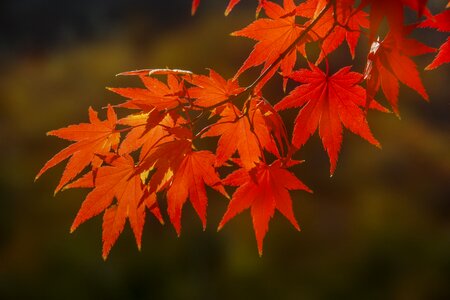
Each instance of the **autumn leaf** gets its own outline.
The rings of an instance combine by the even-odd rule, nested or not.
[[[450,10],[446,10],[434,16],[429,16],[426,20],[420,23],[419,26],[421,28],[433,28],[439,30],[437,31],[445,32],[449,32],[450,30]]]
[[[149,181],[149,188],[150,192],[157,192],[167,187],[173,181],[173,175],[178,169],[187,153],[191,152],[192,146],[192,141],[187,139],[174,139],[163,143],[157,144],[152,152],[147,156],[142,158],[138,166],[138,170],[141,172],[155,170]]]
[[[71,125],[67,127],[48,132],[47,134],[71,141],[75,142],[59,152],[46,163],[36,176],[36,180],[46,171],[70,157],[58,185],[55,190],[56,193],[69,182],[77,176],[84,168],[90,164],[95,168],[101,166],[102,160],[96,154],[103,155],[109,153],[111,149],[116,150],[120,139],[120,133],[116,132],[115,128],[117,120],[116,115],[112,107],[108,104],[107,113],[107,120],[100,121],[95,110],[89,107],[89,115],[90,123],[83,123],[76,125]]]
[[[426,66],[425,70],[431,70],[436,68],[440,66],[445,63],[449,63],[450,61],[450,37],[447,37],[447,38],[446,42],[441,45],[438,50],[438,53],[434,60],[427,66]]]
[[[265,122],[266,127],[270,134],[276,142],[278,146],[277,148],[281,150],[281,156],[290,155],[291,146],[287,131],[284,123],[282,118],[274,108],[268,101],[263,98],[255,98],[255,109],[259,110]],[[277,151],[270,151],[279,157]],[[272,143],[269,144],[272,145]]]
[[[404,23],[404,8],[407,7],[417,12],[418,16],[425,15],[431,15],[426,7],[428,0],[361,0],[360,9],[370,5],[370,33],[373,41],[375,39],[379,26],[385,16],[389,24],[390,31],[393,36],[400,38],[402,37],[404,33],[403,29]]]
[[[155,78],[150,76],[138,75],[146,88],[109,88],[107,89],[128,99],[128,101],[119,105],[119,107],[134,109],[140,109],[145,111],[149,111],[155,108],[158,110],[162,111],[177,107],[181,103],[186,102],[182,96],[184,93],[184,86],[183,82],[178,80],[176,75],[169,73],[167,76],[167,85]]]
[[[272,152],[276,152],[276,146],[271,138],[270,133],[266,126],[265,121],[260,111],[256,109],[252,109],[247,115],[243,113],[233,105],[228,105],[221,114],[221,119],[210,127],[202,136],[205,137],[220,136],[216,152],[216,166],[221,166],[237,151],[245,168],[252,169],[262,156],[262,148],[265,148]]]
[[[145,221],[146,208],[149,208],[154,215],[163,223],[156,201],[156,195],[146,193],[147,187],[142,183],[141,174],[136,173],[134,161],[129,155],[121,156],[107,155],[106,161],[111,165],[100,167],[96,172],[92,171],[73,183],[68,185],[67,188],[86,187],[95,187],[86,197],[71,227],[71,233],[81,224],[87,220],[103,212],[103,258],[106,259],[112,247],[123,230],[127,217],[129,221],[135,237],[138,248],[141,249],[141,241],[143,228]],[[112,202],[116,199],[116,203]]]
[[[205,184],[215,189],[227,197],[228,196],[213,166],[215,161],[215,155],[208,151],[191,151],[186,154],[174,174],[172,182],[167,192],[168,209],[168,213],[171,221],[176,230],[177,234],[180,235],[181,229],[181,215],[182,209],[188,197],[191,203],[202,222],[204,230],[206,227],[206,216],[207,198],[205,188]]]
[[[230,12],[231,12],[235,5],[236,5],[241,1],[239,0],[230,0],[228,4],[224,14],[225,14],[226,17]]]
[[[361,28],[368,28],[369,25],[367,17],[367,13],[353,8],[354,1],[348,0],[338,1],[331,9],[327,9],[328,2],[323,0],[308,0],[297,6],[295,15],[309,19],[303,26],[308,26],[315,22],[314,26],[312,27],[310,37],[307,41],[309,43],[321,41],[320,47],[321,51],[316,63],[319,64],[323,58],[335,50],[346,40],[353,59],[355,55],[355,49],[360,36],[360,32]],[[306,57],[304,45],[302,45],[300,52]],[[323,11],[323,15],[319,14]]]
[[[379,148],[379,143],[373,136],[369,128],[364,111],[360,108],[365,106],[365,90],[357,84],[362,80],[362,75],[356,72],[351,72],[349,67],[344,67],[331,76],[324,72],[314,65],[310,63],[310,70],[302,69],[293,73],[288,77],[302,84],[296,88],[287,96],[275,105],[275,109],[280,110],[297,107],[301,108],[295,122],[292,142],[295,147],[300,148],[318,128],[323,145],[328,154],[330,161],[330,175],[334,173],[342,141],[342,125]],[[383,110],[381,106],[373,102],[371,107]]]
[[[294,13],[296,6],[293,0],[284,0],[284,8],[275,3],[270,1],[263,2],[262,6],[268,18],[260,18],[241,30],[232,33],[233,36],[238,36],[245,37],[258,41],[249,56],[237,72],[234,78],[238,77],[245,71],[250,68],[264,64],[264,66],[261,72],[262,73],[278,60],[281,54],[287,50],[297,39],[300,35],[302,31],[301,27],[296,24]],[[296,50],[294,49],[289,53],[279,62],[279,66],[283,74],[287,75],[291,73],[296,61]],[[260,86],[274,75],[278,67],[276,67],[266,76],[264,80],[259,86]]]
[[[364,76],[368,81],[367,93],[369,97],[374,97],[377,91],[381,88],[388,101],[391,105],[395,113],[399,115],[398,103],[399,85],[399,81],[403,83],[414,90],[426,100],[430,99],[419,76],[416,65],[410,56],[415,56],[436,51],[435,49],[427,46],[413,39],[409,39],[396,37],[389,33],[383,41],[376,41],[372,44],[368,59]]]
[[[338,48],[344,40],[346,40],[353,58],[355,50],[360,34],[360,27],[367,28],[368,26],[367,14],[362,11],[358,11],[353,8],[353,1],[349,0],[339,1],[333,4],[333,7],[327,9],[328,1],[322,0],[307,0],[296,7],[296,15],[305,18],[310,19],[302,26],[309,26],[315,23],[311,30],[310,38],[308,39],[307,43],[321,41],[321,52],[316,64],[319,64],[324,57]],[[303,44],[301,53],[306,56]]]
[[[209,77],[202,75],[192,75],[192,77],[186,77],[187,81],[195,86],[188,90],[189,97],[197,99],[194,102],[195,105],[201,107],[209,107],[214,106],[228,99],[232,96],[236,96],[246,89],[239,87],[238,80],[226,80],[212,69],[210,69]]]
[[[200,3],[200,0],[192,0],[191,15],[194,15],[196,12]]]
[[[441,13],[431,17],[421,23],[418,27],[427,28],[433,28],[439,31],[444,32],[450,32],[450,10],[446,10]],[[439,47],[438,53],[434,60],[424,69],[427,70],[431,70],[436,68],[440,66],[445,63],[450,63],[450,37],[447,37],[446,41]]]
[[[218,231],[231,219],[245,209],[250,208],[258,247],[259,254],[262,255],[263,249],[263,241],[268,229],[268,225],[276,209],[284,215],[298,231],[300,228],[295,218],[292,207],[292,201],[288,191],[291,190],[304,190],[310,192],[312,191],[305,185],[293,174],[284,168],[281,161],[277,160],[269,166],[263,163],[258,164],[255,168],[250,171],[243,169],[239,169],[231,174],[223,180],[224,185],[238,186],[219,225]]]
[[[140,149],[139,159],[140,161],[152,154],[160,144],[173,140],[175,138],[168,131],[169,128],[173,128],[180,124],[175,123],[170,115],[161,113],[157,110],[150,111],[152,112],[133,114],[119,120],[118,124],[130,126],[131,130],[127,134],[121,143],[119,149],[119,155],[127,154],[139,149]]]

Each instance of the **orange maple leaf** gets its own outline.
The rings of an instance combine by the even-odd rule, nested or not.
[[[167,74],[167,85],[155,78],[150,76],[145,76],[138,71],[122,73],[121,75],[133,75],[137,73],[146,88],[109,88],[107,89],[128,99],[128,101],[117,106],[132,109],[140,109],[145,111],[149,111],[155,108],[162,111],[177,107],[181,103],[187,102],[183,99],[184,89],[184,82],[178,80],[176,75],[172,72]]]
[[[228,99],[232,96],[236,96],[246,89],[240,87],[237,80],[226,80],[212,69],[210,69],[209,77],[202,75],[192,75],[192,77],[186,77],[187,81],[195,86],[188,90],[189,97],[196,99],[194,103],[196,106],[203,107],[208,107],[216,105]]]
[[[227,196],[227,195],[213,166],[216,158],[210,151],[192,151],[192,141],[188,139],[175,139],[157,146],[155,150],[147,157],[146,156],[136,170],[155,170],[149,181],[149,191],[152,193],[167,189],[168,212],[171,222],[179,235],[181,231],[181,214],[182,208],[188,197],[194,208],[202,221],[203,227],[206,227],[206,210],[207,200],[204,185],[206,184],[217,190]]]
[[[258,41],[249,56],[237,72],[235,78],[239,76],[245,71],[250,68],[264,64],[261,74],[277,61],[282,53],[286,51],[300,36],[302,29],[295,21],[295,13],[296,6],[293,0],[284,0],[284,8],[273,2],[265,1],[261,4],[266,14],[270,18],[260,18],[241,30],[232,33],[233,36],[240,36],[249,38]],[[281,68],[282,74],[287,75],[291,73],[296,61],[296,50],[290,51],[279,63],[279,67]],[[257,86],[258,90],[269,79],[274,75],[278,68],[278,66],[271,70]]]
[[[174,174],[172,182],[167,192],[168,212],[170,219],[178,235],[180,235],[181,229],[181,215],[182,209],[189,195],[190,201],[202,222],[204,230],[206,227],[206,216],[207,198],[205,188],[205,184],[220,192],[227,197],[228,196],[214,168],[215,155],[208,151],[191,151],[186,154]]]
[[[265,148],[271,152],[277,154],[276,146],[270,134],[260,110],[255,108],[253,103],[248,113],[243,113],[233,105],[229,104],[221,113],[221,119],[210,127],[202,136],[205,137],[220,136],[216,152],[216,166],[221,166],[237,151],[245,168],[252,169],[262,156],[262,148]]]
[[[284,157],[286,155],[290,155],[291,146],[286,127],[283,120],[279,114],[269,102],[263,98],[255,98],[255,108],[259,110],[265,122],[265,124],[271,135],[276,142],[278,147],[272,150],[273,146],[272,142],[268,145],[269,151],[278,156],[278,151],[272,151],[274,150],[281,149],[281,157]]]
[[[147,188],[142,181],[141,174],[136,172],[135,164],[132,157],[128,155],[123,156],[109,155],[104,159],[110,165],[101,167],[95,171],[91,171],[78,180],[66,186],[66,188],[95,187],[86,197],[71,227],[72,233],[80,224],[104,211],[103,222],[103,250],[102,255],[105,260],[123,229],[127,218],[128,218],[135,237],[138,248],[141,249],[141,241],[143,228],[145,221],[146,208],[149,208],[162,224],[163,222],[156,200],[156,194],[147,192]],[[117,202],[113,204],[114,197]]]
[[[157,110],[153,110],[146,113],[132,114],[122,119],[118,120],[118,124],[124,125],[132,127],[121,143],[119,149],[119,154],[123,155],[134,151],[140,149],[139,161],[140,161],[149,156],[152,152],[156,150],[157,146],[163,143],[173,140],[173,136],[167,131],[168,128],[172,128],[177,125],[170,115],[161,113]]]
[[[177,171],[186,154],[190,152],[192,148],[192,141],[187,139],[173,139],[156,145],[155,149],[151,151],[149,155],[143,158],[138,166],[138,170],[142,172],[152,170],[156,170],[150,178],[149,185],[150,192],[160,191],[168,186],[171,182],[173,178],[173,174]]]
[[[311,29],[310,37],[307,42],[312,42],[321,41],[321,52],[315,64],[319,64],[323,58],[335,50],[346,40],[351,54],[354,59],[355,49],[360,36],[360,27],[364,28],[368,28],[369,24],[367,17],[367,13],[353,8],[354,0],[345,0],[337,1],[334,6],[327,9],[328,1],[322,0],[309,0],[297,6],[296,15],[309,19],[303,26],[308,26],[313,22],[317,22]],[[305,49],[303,44],[300,51],[306,57]],[[323,12],[323,15],[319,15]]]
[[[425,70],[431,70],[436,68],[440,66],[445,63],[450,63],[450,37],[447,37],[446,41],[439,47],[438,52],[438,53],[433,61],[427,66],[426,66]]]
[[[238,186],[219,225],[218,231],[232,218],[244,210],[250,207],[258,248],[259,254],[262,255],[263,247],[263,240],[268,230],[268,225],[276,209],[282,213],[292,224],[297,230],[301,230],[295,218],[292,207],[292,201],[290,196],[288,190],[304,190],[309,192],[313,192],[305,185],[293,174],[285,169],[279,159],[270,165],[260,164],[250,171],[243,169],[239,169],[228,176],[223,181],[224,185]]]
[[[83,123],[76,125],[71,125],[67,127],[48,132],[47,134],[71,141],[76,141],[74,143],[59,152],[46,163],[36,176],[36,180],[45,172],[49,169],[70,157],[58,185],[55,190],[55,194],[70,181],[76,177],[84,168],[90,164],[95,168],[99,167],[103,161],[95,154],[105,155],[112,149],[116,150],[120,139],[120,133],[116,132],[115,128],[117,121],[116,115],[112,107],[108,104],[107,113],[107,120],[100,121],[95,110],[89,107],[89,115],[90,123]]]
[[[360,9],[370,5],[371,6],[370,13],[370,33],[373,40],[384,17],[387,19],[392,36],[393,35],[397,37],[402,37],[404,33],[403,29],[404,19],[404,8],[407,7],[417,12],[420,17],[423,14],[430,15],[430,13],[426,7],[428,0],[361,0]]]
[[[302,107],[295,121],[292,143],[298,148],[305,144],[312,134],[319,128],[319,133],[330,160],[330,175],[334,173],[342,141],[342,124],[351,131],[378,147],[380,147],[379,143],[373,136],[369,128],[364,111],[360,107],[364,107],[366,97],[364,88],[357,84],[362,80],[362,75],[356,72],[351,72],[349,67],[344,67],[331,76],[310,63],[310,70],[302,69],[293,73],[288,77],[303,84],[297,87],[287,96],[275,105],[275,109],[280,110],[296,107]],[[380,105],[373,101],[370,107],[385,110]]]
[[[437,29],[438,31],[445,32],[450,32],[450,10],[446,10],[439,14],[430,17],[418,26],[424,28],[424,27]],[[450,63],[450,37],[447,37],[446,41],[439,47],[438,53],[434,60],[424,69],[426,70],[431,70],[436,68],[445,63]],[[450,1],[447,6],[449,8]]]
[[[400,38],[389,33],[383,41],[376,41],[372,43],[371,50],[368,56],[368,60],[364,76],[368,80],[367,89],[367,96],[373,98],[381,86],[383,93],[397,115],[399,114],[398,103],[399,81],[411,88],[421,95],[427,102],[429,98],[420,78],[416,65],[410,56],[415,56],[436,51],[435,49],[427,46],[413,39]]]

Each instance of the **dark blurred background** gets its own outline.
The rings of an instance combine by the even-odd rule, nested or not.
[[[35,184],[33,180],[41,165],[68,143],[44,135],[47,131],[87,120],[87,107],[91,105],[97,109],[121,101],[102,87],[139,85],[137,81],[114,77],[118,72],[142,68],[171,67],[206,73],[207,66],[230,78],[250,51],[253,42],[228,35],[253,21],[256,1],[244,1],[227,17],[222,16],[227,1],[203,1],[196,16],[190,17],[190,0],[89,0],[68,1],[46,0],[8,0],[0,3],[0,197],[0,299],[7,299],[393,299],[450,299],[450,105],[448,89],[450,70],[448,64],[434,71],[421,73],[431,100],[428,104],[414,92],[402,86],[400,97],[401,121],[395,115],[371,112],[369,118],[372,130],[384,147],[381,151],[346,131],[335,177],[328,178],[328,159],[316,134],[297,155],[306,163],[295,168],[295,173],[316,193],[292,192],[295,213],[304,231],[299,233],[277,212],[265,240],[264,256],[259,259],[249,212],[245,212],[234,219],[218,234],[216,228],[227,202],[210,191],[208,229],[202,232],[200,223],[189,203],[184,210],[182,235],[178,239],[170,223],[162,227],[149,215],[144,231],[142,251],[138,253],[128,224],[106,262],[101,259],[101,217],[90,220],[71,235],[68,229],[87,191],[69,191],[51,196],[64,166],[52,169]],[[349,64],[347,50],[344,46],[331,57],[333,69]],[[446,36],[425,31],[417,33],[430,45],[438,46]],[[283,95],[276,80],[265,89],[269,99],[276,103]],[[355,69],[361,71],[367,47],[363,39]],[[434,56],[428,55],[416,60],[421,69],[428,64]],[[436,11],[445,5],[444,1],[431,1],[431,10]],[[296,109],[282,115],[291,123],[295,116]],[[248,72],[243,80],[250,80],[256,73]]]

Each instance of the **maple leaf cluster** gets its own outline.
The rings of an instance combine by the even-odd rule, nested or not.
[[[301,162],[293,157],[317,130],[330,162],[330,176],[335,172],[345,128],[376,146],[381,147],[368,126],[367,115],[369,110],[389,112],[378,100],[386,100],[393,111],[399,115],[398,100],[400,82],[413,89],[427,101],[428,96],[420,78],[418,69],[411,57],[437,51],[409,36],[416,28],[431,28],[448,33],[450,26],[449,9],[434,15],[428,10],[426,0],[363,0],[357,5],[355,0],[308,0],[297,4],[292,0],[284,0],[282,5],[266,0],[259,0],[257,10],[257,17],[261,10],[265,14],[232,35],[253,39],[256,43],[248,57],[233,77],[227,80],[211,69],[208,75],[199,75],[185,70],[151,69],[126,72],[118,75],[138,77],[142,87],[108,88],[125,99],[123,103],[106,106],[106,120],[100,120],[95,110],[89,107],[89,122],[54,130],[47,134],[74,142],[50,159],[39,172],[36,178],[64,160],[68,161],[55,192],[72,188],[91,188],[71,227],[71,231],[90,218],[103,213],[103,256],[105,260],[128,220],[140,249],[146,213],[150,212],[163,224],[163,215],[158,207],[161,201],[167,201],[167,214],[176,232],[180,236],[183,207],[189,200],[205,229],[207,222],[207,186],[230,200],[218,227],[219,231],[232,217],[250,208],[259,253],[262,254],[264,237],[276,209],[299,231],[299,225],[294,215],[290,190],[312,191],[288,169]],[[329,71],[329,55],[346,41],[351,58],[355,59],[357,43],[361,40],[371,45],[365,69],[358,72],[350,66],[344,66],[332,75]],[[284,90],[290,81],[298,85],[280,100],[270,101],[263,96],[263,87],[275,75],[282,77]],[[433,69],[450,61],[448,37],[427,69]],[[299,109],[291,137],[278,111]],[[241,74],[254,67],[261,67],[260,76],[248,86],[241,86],[238,80]],[[216,149],[199,149],[199,140],[217,138]],[[417,12],[417,22],[405,25],[404,8]],[[306,44],[318,44],[320,52],[316,57],[307,51]],[[240,1],[230,0],[225,15]],[[192,0],[192,14],[196,11],[200,1]],[[383,19],[390,30],[383,35]],[[119,110],[125,112],[120,119],[115,112]]]

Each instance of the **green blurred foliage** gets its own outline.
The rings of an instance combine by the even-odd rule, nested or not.
[[[422,72],[432,102],[426,103],[410,90],[402,88],[400,96],[402,121],[391,114],[372,112],[368,116],[372,130],[384,147],[381,151],[346,131],[337,170],[333,178],[328,177],[328,160],[317,135],[296,155],[306,163],[294,168],[297,175],[314,190],[313,196],[303,192],[293,192],[294,209],[303,231],[297,233],[283,217],[276,213],[266,238],[263,258],[259,258],[248,210],[238,216],[216,234],[216,228],[228,201],[209,190],[208,227],[203,233],[200,222],[189,204],[184,210],[182,235],[178,239],[170,224],[161,226],[149,215],[144,231],[142,252],[137,251],[128,225],[105,263],[101,258],[101,216],[89,221],[70,236],[69,227],[87,191],[67,191],[51,197],[63,167],[59,165],[33,184],[33,178],[43,163],[68,143],[44,136],[46,131],[87,120],[87,106],[99,109],[109,103],[117,104],[121,99],[102,87],[139,85],[134,79],[113,77],[118,72],[142,68],[165,67],[188,69],[204,74],[209,66],[227,77],[231,77],[251,48],[253,42],[230,37],[229,33],[249,23],[255,12],[239,8],[225,19],[220,8],[205,6],[199,15],[169,29],[151,30],[138,18],[130,19],[125,25],[97,38],[59,46],[44,54],[12,56],[0,73],[0,141],[0,298],[5,299],[295,299],[450,299],[450,135],[448,81],[450,72],[448,65],[432,72]],[[277,80],[265,91],[274,104],[283,94]],[[338,69],[349,62],[344,48],[331,58],[332,65]],[[295,118],[296,110],[282,114],[290,123]],[[431,60],[431,55],[417,61],[422,68]],[[249,72],[243,80],[250,80],[256,73]],[[429,43],[436,43],[442,36],[430,38]],[[360,64],[364,62],[364,52],[360,52]]]

